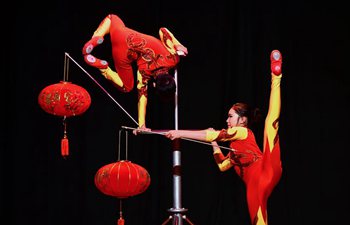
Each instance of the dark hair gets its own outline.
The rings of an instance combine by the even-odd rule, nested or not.
[[[230,108],[234,109],[237,114],[242,117],[246,117],[248,118],[248,122],[247,126],[250,127],[254,124],[260,121],[261,117],[261,112],[259,108],[253,108],[248,105],[249,104],[243,103],[236,103]]]
[[[173,98],[176,90],[176,84],[174,79],[173,76],[167,73],[163,74],[160,74],[156,76],[155,80],[155,84],[156,92],[160,97],[163,100],[169,100]]]

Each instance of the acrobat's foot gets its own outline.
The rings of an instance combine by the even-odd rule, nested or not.
[[[186,56],[188,53],[188,51],[186,47],[182,45],[174,45],[175,50],[176,48],[176,53],[180,56]]]
[[[160,27],[159,33],[161,40],[164,45],[168,50],[171,54],[175,54],[175,53],[180,56],[186,56],[188,53],[188,51],[186,47],[181,44],[167,28],[163,27],[161,29]]]
[[[101,36],[96,36],[94,37],[85,44],[82,51],[83,55],[90,54],[94,48],[95,47],[98,45],[102,44],[104,40],[105,39]]]
[[[275,75],[277,76],[281,74],[282,72],[282,56],[280,52],[281,51],[275,50],[274,49],[271,53],[270,57],[271,63],[271,72]]]
[[[84,57],[85,62],[91,66],[95,67],[99,69],[106,69],[108,66],[108,62],[104,60],[101,60],[95,57],[90,54],[86,55]]]

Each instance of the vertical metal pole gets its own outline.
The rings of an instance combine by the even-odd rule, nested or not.
[[[178,130],[178,90],[179,88],[177,76],[177,69],[175,69],[175,72],[174,77],[176,85],[175,98],[175,130]]]
[[[179,142],[180,144],[180,139],[177,139],[173,141],[173,207],[169,211],[174,213],[173,220],[173,225],[182,225],[183,223],[183,219],[182,212],[184,212],[188,210],[182,208],[181,195],[181,156],[180,147]],[[176,83],[175,102],[175,128],[177,131],[178,127],[178,91],[179,87],[177,77],[177,71],[175,68],[175,72],[174,77]]]
[[[173,145],[173,180],[174,184],[173,188],[174,194],[174,198],[173,200],[175,209],[180,209],[182,204],[181,199],[181,172],[180,168],[181,164],[181,153],[179,147],[179,145],[175,145],[174,147]],[[175,129],[178,130],[178,88],[179,88],[178,84],[177,75],[177,70],[175,70],[174,78],[175,80],[176,85],[175,100]]]

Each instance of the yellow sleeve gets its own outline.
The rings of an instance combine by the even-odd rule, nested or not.
[[[209,142],[216,141],[216,140],[220,133],[220,131],[212,130],[207,130],[206,133],[206,141]]]
[[[246,139],[248,135],[248,131],[246,127],[235,127],[224,130],[226,129],[219,130],[221,131],[215,130],[207,130],[206,133],[206,141],[210,142],[215,141],[227,141],[242,140]]]
[[[229,169],[233,166],[231,163],[230,159],[227,159],[222,162],[223,163],[217,164],[219,169],[223,172],[228,170]]]
[[[222,153],[220,149],[216,149],[213,154],[214,158],[215,161],[218,166],[219,170],[223,172],[226,171],[232,167],[234,165],[232,165],[230,160],[229,157],[225,157]]]
[[[138,98],[138,119],[139,127],[146,127],[146,123],[145,118],[146,118],[147,98],[148,97],[147,92],[147,80],[144,80],[140,72],[138,70],[137,72],[137,80]]]

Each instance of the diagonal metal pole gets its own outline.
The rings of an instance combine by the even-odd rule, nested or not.
[[[65,56],[70,58],[83,72],[87,75],[102,89],[114,102],[115,103],[119,106],[119,108],[123,110],[136,125],[139,126],[138,122],[121,106],[122,105],[118,103],[111,95],[111,94],[106,91],[107,90],[103,88],[102,85],[101,85],[94,79],[92,75],[91,75],[80,65],[66,52],[65,51]]]

